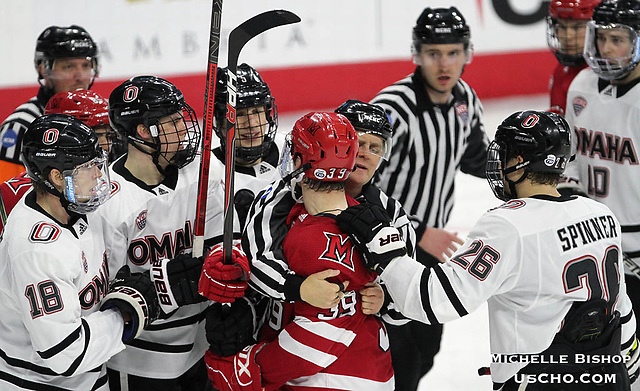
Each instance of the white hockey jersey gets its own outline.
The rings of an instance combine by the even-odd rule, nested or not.
[[[165,180],[157,186],[149,186],[138,180],[124,167],[126,155],[111,165],[112,197],[96,211],[105,217],[105,238],[110,269],[114,275],[122,265],[128,264],[133,272],[150,270],[151,261],[162,257],[171,259],[180,252],[191,252],[198,187],[199,158],[178,171],[168,171]],[[162,379],[177,378],[202,358],[208,346],[204,331],[204,312],[208,302],[181,307],[167,319],[158,319],[123,351],[108,362],[108,367],[126,373],[138,376]],[[211,239],[216,243],[222,241],[223,221],[224,188],[221,180],[224,176],[224,171],[218,173],[213,166],[210,173],[204,240]]]
[[[108,390],[105,361],[125,347],[122,342],[123,320],[119,312],[114,310],[98,311],[100,300],[107,294],[109,273],[102,236],[103,232],[97,216],[90,214],[67,225],[62,225],[48,215],[35,202],[35,191],[30,191],[16,206],[9,217],[0,245],[0,390]]]
[[[465,242],[447,263],[428,269],[406,256],[390,263],[381,276],[398,308],[405,316],[428,323],[443,323],[463,316],[476,309],[484,302],[488,302],[490,330],[491,354],[537,354],[549,347],[565,316],[574,302],[602,297],[613,309],[620,312],[622,320],[622,346],[629,346],[634,337],[635,321],[626,289],[622,267],[621,236],[619,222],[606,206],[585,197],[556,198],[536,196],[532,198],[512,200],[484,214],[475,225]],[[491,362],[491,374],[494,382],[503,383],[525,366],[526,362],[505,363]]]
[[[640,87],[637,82],[624,86],[616,86],[598,78],[597,74],[588,68],[579,73],[571,84],[567,99],[566,119],[574,130],[574,144],[576,148],[576,160],[569,163],[565,173],[566,177],[579,181],[581,188],[592,198],[607,205],[621,222],[623,236],[623,250],[640,265],[640,209],[638,205],[640,194],[640,169],[637,151],[640,146],[640,133],[637,128],[640,123]]]

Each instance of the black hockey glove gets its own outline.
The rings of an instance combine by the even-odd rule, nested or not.
[[[377,205],[368,203],[364,203],[349,207],[336,217],[337,224],[342,231],[349,234],[361,253],[367,267],[380,274],[389,263],[395,258],[406,254],[406,245],[397,229],[390,224],[391,220],[384,209]]]
[[[156,294],[148,272],[142,273],[131,273],[128,265],[124,265],[117,273],[114,280],[110,284],[109,291],[102,301],[100,311],[116,307],[123,313],[130,315],[131,321],[125,324],[122,340],[126,343],[139,336],[141,332],[145,329],[158,317],[159,310]]]
[[[206,314],[206,322],[205,327],[207,340],[210,345],[209,350],[216,355],[223,357],[233,356],[247,346],[256,342],[253,337],[255,331],[257,326],[257,316],[254,304],[248,297],[242,297],[237,299],[229,305],[223,305],[219,303],[215,303],[208,308]]]
[[[169,314],[180,306],[192,304],[205,301],[207,299],[198,294],[198,284],[202,268],[204,261],[204,257],[193,258],[190,254],[180,254],[170,260],[165,258],[159,259],[151,264],[151,280],[153,281],[158,297],[160,307],[165,314]]]

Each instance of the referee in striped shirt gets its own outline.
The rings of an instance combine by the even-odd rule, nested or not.
[[[416,259],[427,266],[443,261],[464,241],[455,234],[444,230],[454,204],[454,180],[458,167],[465,173],[484,178],[486,153],[489,142],[483,127],[481,103],[472,88],[460,78],[465,66],[471,59],[470,30],[461,13],[454,7],[449,8],[424,9],[413,29],[413,57],[417,67],[413,74],[382,90],[371,102],[384,108],[389,116],[394,129],[391,158],[381,166],[375,183],[387,194],[399,201],[407,212],[414,226],[418,240]],[[397,391],[416,390],[420,379],[433,366],[433,358],[439,350],[442,325],[429,326],[414,321],[405,326],[389,328]]]
[[[72,91],[80,89],[86,90],[90,88],[98,72],[98,50],[95,42],[84,28],[76,25],[66,27],[52,26],[46,28],[37,39],[34,62],[41,87],[36,95],[15,109],[0,125],[0,182],[4,182],[26,170],[20,161],[20,153],[23,135],[30,123],[42,116],[46,105],[50,98],[57,92]]]
[[[243,249],[251,261],[251,273],[250,286],[262,294],[277,300],[286,301],[303,301],[320,308],[331,308],[337,305],[336,297],[340,288],[337,284],[331,283],[325,280],[336,275],[329,269],[304,278],[296,275],[290,270],[282,250],[282,242],[288,231],[286,224],[287,216],[296,202],[288,181],[280,180],[258,194],[251,207],[243,235],[242,243]],[[391,218],[393,224],[402,234],[411,256],[415,245],[415,233],[406,213],[397,201],[387,196],[370,183],[373,176],[388,147],[392,129],[383,110],[373,105],[355,100],[348,100],[335,111],[345,115],[357,131],[361,146],[355,169],[346,181],[347,193],[359,202],[375,203],[385,209]],[[394,311],[392,306],[384,320],[404,323],[402,317]],[[280,323],[274,320],[269,323]]]

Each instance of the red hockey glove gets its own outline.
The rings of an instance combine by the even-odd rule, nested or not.
[[[244,292],[248,285],[250,269],[248,258],[244,252],[237,246],[232,246],[232,265],[227,265],[223,263],[223,252],[222,245],[215,245],[206,257],[199,282],[199,294],[206,297],[211,300],[222,303],[232,303],[236,298],[244,296]]]
[[[209,377],[215,389],[221,391],[262,391],[260,367],[255,360],[256,355],[266,343],[261,343],[256,345],[250,345],[245,348],[234,356],[225,358],[214,355],[211,351],[207,351],[204,358]]]

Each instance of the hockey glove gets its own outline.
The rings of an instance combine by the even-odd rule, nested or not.
[[[627,354],[628,358],[624,361],[628,372],[630,384],[632,384],[637,380],[640,373],[640,354],[639,343],[637,338],[632,346],[632,347]]]
[[[203,257],[194,258],[189,254],[180,254],[170,260],[165,258],[159,259],[151,264],[151,278],[155,287],[161,309],[165,314],[169,314],[180,306],[192,304],[207,300],[198,294],[198,284],[204,261]]]
[[[214,355],[211,351],[207,351],[204,358],[209,377],[215,389],[221,391],[262,391],[260,367],[255,361],[255,357],[265,343],[260,344],[248,346],[232,357],[224,358]]]
[[[391,221],[385,210],[377,205],[368,203],[364,203],[348,207],[336,217],[337,224],[342,231],[349,234],[359,250],[367,267],[380,274],[389,263],[395,258],[406,254],[406,245],[397,229],[390,225]]]
[[[149,326],[158,316],[159,310],[157,297],[148,273],[131,273],[128,265],[124,265],[117,273],[110,285],[109,291],[102,301],[100,310],[104,310],[116,307],[123,313],[127,313],[131,318],[131,322],[125,323],[122,340],[126,343],[139,336],[141,332]]]
[[[222,245],[218,244],[207,254],[199,281],[199,294],[211,300],[222,303],[232,303],[236,298],[244,296],[244,292],[248,285],[248,281],[250,273],[250,268],[248,259],[245,253],[237,246],[232,246],[232,264],[228,265],[223,263],[223,252]]]
[[[257,316],[254,304],[248,297],[241,297],[234,302],[229,306],[224,306],[220,304],[214,304],[207,309],[205,327],[207,340],[210,345],[209,350],[216,355],[223,357],[233,356],[247,346],[255,342],[253,336],[257,326]]]

